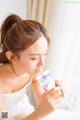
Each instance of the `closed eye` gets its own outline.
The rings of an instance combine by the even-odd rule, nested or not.
[[[29,58],[32,60],[38,60],[38,58]]]
[[[29,59],[34,60],[38,60],[40,55],[37,55],[37,57],[32,57]],[[43,55],[44,57],[48,55],[48,53],[46,53]]]

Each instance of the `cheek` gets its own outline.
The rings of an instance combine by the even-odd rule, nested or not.
[[[32,61],[30,63],[29,61],[27,65],[31,68],[35,69],[37,66],[37,62],[35,61],[36,62]]]
[[[24,66],[25,67],[25,71],[30,74],[33,74],[37,67],[37,65],[32,62],[30,64],[30,61],[27,65],[26,63],[26,67]]]
[[[25,69],[27,71],[31,71],[32,69],[32,72],[35,68],[36,70],[37,65],[37,61],[27,60],[23,59],[25,60],[21,60],[21,64],[24,70]]]

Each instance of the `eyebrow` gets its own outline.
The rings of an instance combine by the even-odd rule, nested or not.
[[[35,55],[39,55],[41,54],[31,53],[32,54],[28,54],[32,56],[33,55],[34,56]]]
[[[31,53],[28,55],[35,56],[35,55],[38,56],[42,54],[37,53]],[[47,52],[46,50],[44,54],[47,54],[48,53],[48,49]]]

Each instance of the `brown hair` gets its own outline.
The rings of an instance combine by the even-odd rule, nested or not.
[[[22,20],[19,16],[15,14],[12,14],[8,16],[4,21],[1,27],[1,40],[2,52],[0,54],[0,63],[9,63],[9,61],[6,56],[5,53],[8,51],[12,51],[19,59],[19,53],[23,51],[33,44],[35,41],[43,35],[46,39],[48,43],[48,45],[50,41],[48,36],[47,33],[46,29],[43,26],[43,25],[36,21],[32,20]]]

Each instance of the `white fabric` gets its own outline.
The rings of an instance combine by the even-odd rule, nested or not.
[[[1,96],[6,109],[6,111],[8,111],[10,116],[14,116],[20,113],[21,112],[22,112],[26,114],[30,114],[33,110],[34,112],[34,108],[30,103],[28,99],[28,97],[26,93],[26,86],[27,88],[29,84],[27,85],[23,88],[17,92],[13,93],[5,94],[0,93],[0,97]]]
[[[24,114],[29,114],[34,111],[34,107],[29,103],[28,96],[26,94],[26,88],[30,87],[28,85],[26,86],[17,92],[13,93],[5,94],[0,93],[1,98],[2,96],[3,101],[5,104],[6,109],[9,113],[9,116],[13,116],[12,117],[20,113],[21,112],[26,113]],[[67,110],[58,109],[52,113],[44,118],[42,119],[45,120],[80,120],[80,115],[74,112],[69,111]]]
[[[50,118],[50,116],[53,118],[49,119],[48,120],[80,120],[80,115],[78,113],[69,111],[69,110],[58,109],[56,110],[48,116],[47,117],[48,118],[49,117]],[[45,118],[45,120],[47,120],[46,117]]]

